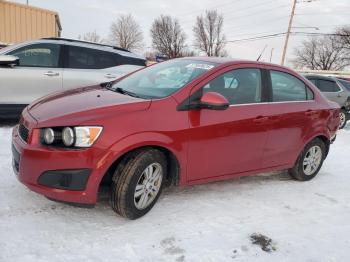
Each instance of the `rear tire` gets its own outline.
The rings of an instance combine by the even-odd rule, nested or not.
[[[317,138],[307,144],[304,149],[301,153],[296,162],[294,167],[289,170],[289,174],[295,179],[301,181],[306,181],[310,180],[316,176],[321,168],[326,155],[326,147],[324,142],[321,139]]]
[[[340,114],[340,122],[339,129],[343,129],[346,125],[348,119],[347,118],[347,112],[343,109],[341,109]]]
[[[163,153],[158,150],[153,149],[149,149],[136,152],[127,158],[119,164],[115,171],[112,179],[110,203],[113,210],[122,216],[131,219],[136,219],[144,215],[151,210],[161,194],[163,183],[166,177],[167,167],[167,163],[166,158]]]

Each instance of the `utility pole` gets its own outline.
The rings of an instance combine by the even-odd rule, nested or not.
[[[289,38],[291,31],[293,20],[295,12],[295,11],[297,0],[293,0],[293,4],[292,11],[290,16],[288,28],[285,40],[283,52],[282,56],[281,65],[284,65],[285,61],[285,58],[287,50]]]
[[[269,63],[270,61],[270,64],[272,60],[272,56],[273,54],[274,48],[271,48],[270,57]]]

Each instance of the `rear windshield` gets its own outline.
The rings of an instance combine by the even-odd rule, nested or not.
[[[345,80],[338,79],[342,86],[346,88],[349,92],[350,90],[350,82]]]

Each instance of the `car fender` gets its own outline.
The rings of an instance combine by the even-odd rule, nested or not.
[[[309,135],[304,137],[303,142],[300,147],[299,147],[297,152],[298,152],[295,159],[294,158],[293,166],[304,149],[307,144],[317,137],[322,136],[326,137],[329,141],[330,139],[330,131],[326,128],[324,128],[320,127],[319,129],[312,133],[309,133]]]
[[[145,132],[141,133],[138,133],[127,136],[119,140],[112,145],[100,159],[97,164],[97,168],[102,169],[100,177],[98,179],[100,183],[104,175],[107,171],[121,156],[138,148],[145,147],[149,146],[160,147],[164,148],[171,152],[176,158],[179,164],[180,168],[179,181],[179,185],[185,184],[186,180],[186,161],[187,143],[183,141],[179,143],[179,141],[175,141],[173,137],[168,136],[163,133],[153,132]]]

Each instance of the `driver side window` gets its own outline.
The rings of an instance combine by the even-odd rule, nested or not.
[[[261,102],[261,92],[262,88],[261,73],[260,69],[248,68],[238,69],[227,72],[219,76],[212,80],[206,85],[203,88],[203,93],[210,92],[216,92],[221,94],[228,100],[231,105],[240,104],[244,104],[257,103]]]
[[[19,66],[36,67],[48,67],[57,68],[59,64],[60,45],[55,44],[35,44],[33,45],[25,46],[12,51],[7,54],[15,56],[19,58]]]

